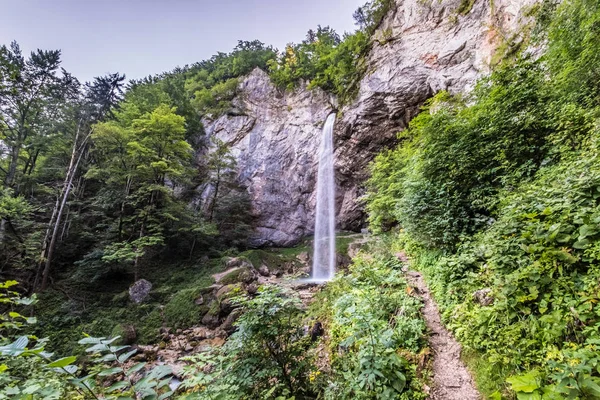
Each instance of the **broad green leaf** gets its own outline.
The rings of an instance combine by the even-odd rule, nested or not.
[[[581,226],[579,230],[580,238],[581,239],[598,234],[599,230],[597,226],[589,225],[585,225]]]
[[[22,354],[26,351],[26,347],[29,341],[28,336],[21,336],[16,340],[8,345],[0,347],[0,354],[8,356],[17,356]]]
[[[532,393],[525,393],[521,392],[517,393],[517,399],[520,400],[542,400],[542,397],[540,393],[536,391]]]
[[[584,238],[584,239],[579,240],[573,244],[573,248],[578,249],[586,249],[591,244],[590,240]]]
[[[590,378],[585,378],[580,384],[581,390],[589,396],[591,396],[596,399],[600,399],[600,385]]]
[[[78,341],[78,343],[82,345],[93,344],[98,344],[102,342],[105,338],[101,337],[102,338],[98,338],[89,336]]]
[[[109,346],[103,343],[97,343],[92,346],[85,349],[86,352],[95,353],[99,353],[104,352],[109,350]]]
[[[113,392],[117,391],[121,391],[122,389],[129,388],[129,383],[126,381],[119,381],[107,388],[106,391],[110,393]]]
[[[129,376],[142,369],[148,363],[144,362],[141,362],[136,364],[130,368],[124,373],[128,376]]]
[[[67,357],[61,358],[47,365],[47,367],[52,368],[60,368],[65,367],[75,362],[77,358],[74,356],[71,356]]]
[[[134,349],[126,353],[124,353],[118,356],[118,361],[122,363],[126,361],[133,355],[137,352],[137,349]]]
[[[539,378],[539,373],[536,369],[525,374],[517,376],[510,377],[505,380],[511,384],[511,388],[516,392],[520,392],[531,393],[540,387]]]
[[[98,376],[108,376],[123,372],[123,369],[120,367],[115,367],[113,368],[107,369],[102,371],[98,373]]]

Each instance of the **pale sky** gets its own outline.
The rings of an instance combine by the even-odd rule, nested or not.
[[[62,50],[63,67],[82,81],[111,72],[125,73],[128,79],[144,77],[208,58],[218,51],[229,52],[241,40],[260,40],[281,49],[288,43],[302,41],[308,29],[327,24],[339,33],[355,31],[352,12],[367,0],[126,0],[0,0],[0,44],[8,44],[15,39],[27,53],[37,48]]]

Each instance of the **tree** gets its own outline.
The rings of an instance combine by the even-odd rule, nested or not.
[[[73,141],[70,161],[67,168],[61,190],[58,196],[43,240],[39,266],[34,286],[37,287],[41,275],[40,289],[43,290],[47,287],[54,249],[55,249],[62,217],[73,185],[73,181],[78,171],[82,158],[87,151],[90,136],[93,131],[93,124],[113,115],[112,110],[120,99],[122,83],[125,77],[116,73],[103,77],[95,78],[94,83],[86,85],[87,92],[83,103],[78,104],[76,112],[79,119]]]
[[[136,281],[140,272],[139,264],[141,258],[149,248],[163,244],[165,224],[179,219],[170,206],[175,201],[174,186],[176,182],[185,182],[191,173],[192,149],[184,139],[185,131],[185,119],[175,113],[175,109],[163,104],[159,105],[156,109],[137,118],[130,119],[133,104],[124,104],[121,111],[116,114],[117,120],[98,124],[93,135],[95,164],[87,173],[88,178],[98,179],[109,188],[116,184],[122,188],[122,193],[118,200],[119,204],[116,241],[110,239],[104,250],[103,260],[107,262],[132,263]]]
[[[9,47],[5,46],[0,47],[0,135],[9,155],[6,160],[5,168],[0,168],[4,175],[4,187],[14,189],[14,196],[19,194],[18,167],[22,153],[27,148],[23,174],[31,173],[39,156],[39,152],[58,124],[63,120],[68,101],[76,99],[80,83],[63,69],[61,77],[58,72],[60,64],[60,50],[49,51],[37,50],[26,59],[17,43],[13,42]],[[6,225],[12,226],[9,220],[3,219],[0,223],[0,243],[4,244]]]
[[[221,186],[224,180],[230,181],[233,180],[232,174],[235,174],[236,162],[235,158],[230,153],[229,147],[226,143],[215,137],[211,137],[211,143],[213,146],[213,150],[209,153],[207,165],[209,173],[209,183],[214,187],[209,208],[209,221],[212,222],[214,217],[215,210],[220,194]]]

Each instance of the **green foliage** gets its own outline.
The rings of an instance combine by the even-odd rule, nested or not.
[[[424,343],[425,324],[420,315],[421,302],[407,294],[406,282],[402,276],[399,262],[386,254],[374,253],[375,259],[372,255],[362,254],[355,258],[348,275],[340,275],[320,293],[313,305],[313,314],[325,323],[329,338],[327,347],[331,361],[332,372],[319,378],[325,387],[324,398],[337,399],[355,398],[362,399],[416,399],[425,398],[417,373],[415,362]]]
[[[394,5],[392,0],[371,0],[366,3],[357,9],[353,15],[356,24],[363,30],[371,36],[379,26],[384,17],[388,14]]]
[[[248,74],[255,68],[266,70],[268,62],[276,57],[276,52],[272,47],[266,46],[258,40],[252,41],[240,41],[231,53],[219,53],[210,59],[195,64],[182,73],[186,78],[186,92],[192,96],[192,104],[201,115],[209,116],[215,118],[227,112],[232,108],[231,101],[238,92],[238,78]]]
[[[263,399],[314,398],[309,378],[310,373],[315,367],[312,358],[306,352],[313,346],[310,337],[303,335],[301,321],[302,315],[299,299],[275,287],[267,286],[261,288],[258,296],[252,299],[237,298],[237,301],[243,312],[236,324],[238,329],[221,348],[208,353],[196,355],[189,358],[194,364],[186,370],[184,386],[193,393],[185,398],[226,399],[244,399],[259,398]]]
[[[302,43],[296,45],[292,44],[287,46],[284,53],[276,60],[270,60],[269,65],[271,78],[275,84],[291,90],[301,82],[307,82],[309,88],[319,87],[324,90],[329,91],[337,95],[342,103],[349,101],[356,95],[359,82],[363,75],[366,67],[363,58],[369,47],[369,35],[363,31],[345,35],[342,41],[332,28],[319,26],[316,31],[310,30]]]
[[[600,19],[600,8],[595,0],[568,0],[559,5],[549,25],[549,43],[547,55],[548,64],[553,74],[553,82],[559,95],[566,101],[587,106],[597,105],[600,98],[600,72],[598,68],[600,64],[600,56],[596,50],[597,43],[600,39],[600,33],[598,26]]]
[[[463,236],[472,234],[485,225],[494,214],[496,195],[501,188],[532,176],[539,167],[547,152],[549,118],[545,109],[547,103],[543,88],[542,68],[537,63],[525,59],[514,65],[500,68],[479,84],[470,105],[443,92],[434,97],[411,123],[408,132],[402,134],[403,144],[397,149],[378,157],[372,167],[372,176],[368,184],[370,189],[367,199],[371,222],[376,230],[383,230],[398,222],[405,230],[428,246],[452,250]],[[513,110],[518,110],[518,117],[513,116]]]
[[[173,295],[173,296],[165,306],[164,311],[164,315],[165,321],[168,326],[176,329],[179,328],[185,328],[199,324],[202,316],[200,312],[204,309],[195,303],[195,301],[200,295],[200,289],[196,288],[191,288],[182,290]]]
[[[599,121],[600,111],[596,77],[600,62],[596,49],[600,6],[596,1],[563,1],[548,22],[548,51],[537,62],[522,58],[503,64],[478,85],[473,96],[464,101],[440,93],[412,123],[399,148],[379,156],[374,163],[367,200],[373,229],[381,231],[398,224],[399,245],[411,254],[415,266],[424,271],[442,311],[444,320],[463,344],[471,366],[475,367],[481,390],[492,398],[545,399],[594,399],[600,396],[597,349],[600,338],[600,313],[598,306],[600,219]]]
[[[461,0],[461,2],[457,10],[458,14],[463,15],[464,15],[468,14],[471,10],[476,0]]]
[[[364,59],[371,47],[371,39],[383,19],[390,11],[394,5],[392,0],[372,0],[357,9],[353,16],[359,28],[356,32],[350,34],[346,33],[342,38],[333,30],[329,27],[318,26],[316,30],[309,30],[305,40],[298,44],[289,44],[282,53],[275,58],[268,61],[269,71],[272,81],[281,88],[292,89],[303,83],[307,84],[309,89],[317,87],[337,95],[339,101],[342,105],[349,102],[355,98],[358,92],[360,81],[366,72],[367,65]],[[388,30],[382,33],[384,43],[391,39],[392,32]]]
[[[11,341],[11,336],[26,325],[36,323],[35,318],[27,318],[14,311],[0,313],[0,362],[0,388],[0,398],[26,399],[35,398],[53,399],[72,398],[114,399],[134,394],[142,398],[168,398],[173,393],[166,390],[170,377],[162,379],[170,373],[170,369],[163,367],[156,367],[140,380],[133,381],[133,374],[145,367],[144,363],[128,366],[124,365],[137,351],[124,346],[116,346],[112,344],[120,337],[110,339],[86,337],[78,343],[90,345],[86,350],[97,364],[90,373],[85,374],[81,367],[76,365],[77,357],[73,356],[57,358],[44,350],[49,339],[39,339],[34,336],[22,335]],[[33,305],[36,299],[21,298],[17,293],[7,289],[16,285],[16,281],[8,281],[0,284],[0,301],[4,306]],[[101,384],[108,379],[112,382],[119,381],[109,386]]]
[[[32,395],[41,396],[49,395],[51,399],[61,395],[71,398],[116,399],[133,396],[143,399],[166,399],[174,393],[169,388],[171,369],[162,365],[155,367],[139,380],[134,381],[134,374],[145,367],[147,363],[125,364],[136,353],[137,349],[129,350],[128,346],[118,346],[112,345],[119,337],[109,339],[103,338],[86,337],[78,342],[83,345],[90,345],[86,350],[97,365],[86,374],[80,373],[81,369],[75,364],[77,357],[72,356],[54,359],[52,355],[44,351],[44,341],[39,341],[33,348],[28,348],[29,340],[26,336],[22,336],[13,342],[0,348],[0,355],[7,357],[36,357],[44,361],[43,369],[49,370],[62,377],[58,381],[53,377],[42,386],[35,380],[29,379],[22,385],[12,385],[4,390],[5,394],[15,395],[25,399]],[[68,383],[72,390],[71,392],[63,390],[63,382]],[[49,386],[53,382],[58,382],[58,387]],[[41,364],[30,364],[38,369]],[[34,371],[33,376],[39,376],[39,371]],[[106,386],[105,382],[113,382]]]

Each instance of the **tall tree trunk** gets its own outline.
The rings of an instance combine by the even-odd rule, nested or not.
[[[81,159],[81,153],[74,164],[73,169],[68,181],[66,183],[60,204],[60,207],[56,216],[56,220],[53,227],[52,234],[45,258],[45,266],[43,272],[41,286],[41,290],[45,290],[47,287],[52,258],[56,243],[61,222],[61,218],[63,214],[64,208],[67,202],[70,191],[72,187],[72,181]]]
[[[60,194],[57,198],[50,221],[47,228],[44,240],[42,243],[42,250],[40,258],[40,262],[36,276],[35,283],[36,289],[41,276],[40,290],[45,290],[47,287],[53,254],[56,244],[59,230],[64,209],[67,202],[78,167],[84,153],[84,148],[92,132],[91,129],[79,145],[79,140],[82,121],[80,120],[75,137],[70,161]]]
[[[5,180],[5,187],[12,187],[14,184],[14,180],[15,180],[18,162],[18,159],[20,155],[20,151],[22,146],[22,141],[19,139],[14,145],[11,150],[10,162]]]
[[[139,280],[140,276],[139,271],[139,261],[140,257],[138,256],[137,255],[134,261],[134,281],[135,281]],[[144,233],[146,218],[144,217],[142,221],[139,236],[140,239],[144,237]]]

